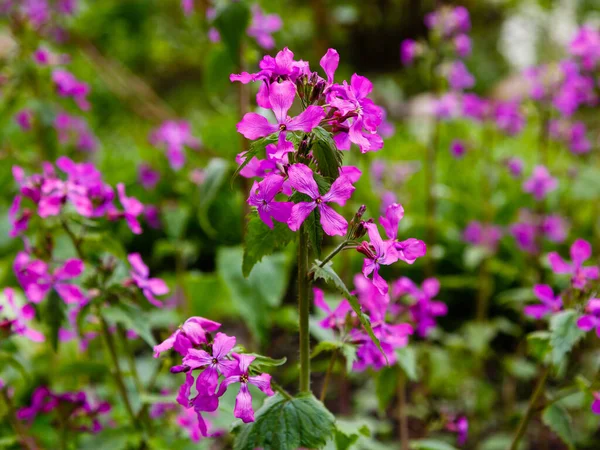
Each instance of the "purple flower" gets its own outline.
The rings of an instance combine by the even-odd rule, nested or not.
[[[291,202],[280,202],[274,201],[275,196],[281,191],[285,180],[282,176],[274,174],[265,177],[263,181],[254,184],[251,190],[251,194],[247,201],[248,204],[256,207],[260,218],[269,228],[273,229],[273,219],[279,222],[286,223],[290,216],[292,208],[295,205]]]
[[[523,160],[517,157],[511,157],[506,160],[506,165],[511,175],[515,178],[517,178],[521,176],[523,172],[524,167],[524,163]]]
[[[380,265],[389,265],[395,263],[399,258],[398,252],[395,247],[395,242],[392,240],[383,241],[380,235],[376,223],[364,223],[371,242],[363,241],[356,250],[365,255],[362,272],[366,278],[373,273],[373,283],[377,288],[381,294],[386,294],[388,290],[388,284],[379,274]]]
[[[252,20],[247,32],[248,36],[255,38],[260,47],[270,51],[276,45],[271,34],[278,31],[282,28],[283,22],[279,15],[275,14],[265,14],[257,3],[252,6]]]
[[[408,66],[413,62],[417,52],[418,46],[417,42],[411,39],[407,39],[402,41],[400,49],[400,58],[403,65]]]
[[[535,199],[539,201],[544,199],[548,193],[554,191],[558,185],[558,181],[550,175],[548,170],[545,166],[538,165],[534,169],[530,178],[523,183],[523,189],[524,191],[533,195]]]
[[[314,300],[314,305],[326,313],[326,317],[319,322],[319,326],[326,329],[342,329],[346,322],[347,315],[353,311],[349,303],[346,299],[342,299],[336,308],[333,311],[325,300],[323,291],[317,288],[313,288]]]
[[[22,13],[26,16],[36,30],[45,25],[50,19],[50,8],[46,0],[23,0],[21,3],[21,9]]]
[[[466,152],[466,147],[463,141],[456,139],[454,140],[453,140],[450,146],[450,151],[453,157],[459,159],[457,158],[462,158]]]
[[[432,299],[439,293],[440,287],[439,281],[435,278],[429,278],[424,280],[420,288],[416,285],[408,277],[402,277],[393,283],[392,293],[392,297],[396,298],[408,295],[413,299],[413,303],[409,305],[408,309],[412,319],[416,325],[417,334],[422,337],[427,337],[432,329],[436,326],[436,317],[442,316],[446,315],[448,311],[445,303]]]
[[[32,129],[33,112],[29,109],[24,109],[20,111],[15,115],[15,121],[23,131],[28,131]]]
[[[380,217],[380,222],[387,236],[393,243],[394,247],[397,252],[397,258],[411,265],[416,259],[426,254],[426,245],[423,241],[413,238],[409,238],[402,241],[398,241],[398,230],[399,224],[405,214],[402,205],[394,203],[386,207],[385,213],[385,217]]]
[[[593,298],[588,301],[585,309],[586,313],[585,315],[578,319],[577,324],[578,328],[587,332],[593,329],[595,329],[598,337],[600,337],[600,299]]]
[[[473,87],[475,80],[466,67],[462,61],[457,60],[450,65],[446,74],[446,77],[450,87],[453,90],[461,91]]]
[[[591,144],[586,135],[586,127],[584,123],[580,122],[574,122],[570,128],[568,144],[570,149],[574,154],[578,154],[587,153],[591,150]]]
[[[159,357],[160,353],[164,352],[172,348],[183,356],[187,355],[189,349],[193,347],[207,342],[206,334],[217,331],[222,324],[197,316],[188,319],[168,338],[160,344],[154,347],[154,358]]]
[[[162,279],[156,278],[149,278],[149,269],[144,263],[139,253],[133,253],[128,255],[128,260],[131,265],[131,270],[130,274],[133,282],[139,289],[141,289],[143,294],[150,303],[159,308],[162,308],[163,304],[157,300],[154,296],[159,296],[167,294],[169,290],[166,284]]]
[[[470,221],[463,233],[463,238],[465,241],[474,245],[481,246],[486,248],[493,253],[497,250],[498,243],[502,235],[502,229],[498,226],[490,224],[483,224],[477,221]]]
[[[548,285],[541,285],[539,284],[534,286],[533,291],[535,295],[540,301],[541,303],[533,305],[529,305],[524,308],[524,313],[529,316],[539,320],[544,316],[548,314],[554,314],[562,309],[562,300],[559,294],[555,296],[552,288]]]
[[[35,309],[32,305],[28,303],[21,307],[17,306],[14,296],[14,292],[12,288],[4,288],[4,298],[13,315],[14,319],[10,320],[11,330],[17,334],[21,335],[34,342],[44,342],[45,338],[42,333],[29,327],[28,323],[34,319],[35,315]],[[4,311],[4,305],[0,303],[0,313]]]
[[[600,392],[594,392],[593,395],[594,399],[591,406],[591,409],[594,414],[600,415]]]
[[[196,150],[201,142],[191,134],[191,128],[188,122],[184,121],[176,121],[170,120],[164,122],[160,127],[153,131],[150,137],[150,141],[153,145],[158,146],[162,144],[166,147],[166,155],[173,170],[180,170],[185,163],[186,159],[184,145]]]
[[[254,412],[252,406],[252,398],[248,388],[248,384],[253,384],[268,396],[275,395],[270,386],[271,378],[269,374],[263,374],[255,376],[250,375],[249,371],[249,367],[255,357],[251,355],[233,353],[233,357],[237,360],[239,364],[235,371],[226,377],[222,382],[218,391],[217,396],[221,397],[232,383],[240,382],[240,389],[236,399],[234,411],[234,416],[241,419],[245,423],[254,422]]]
[[[238,362],[227,358],[236,343],[236,338],[228,336],[223,333],[217,333],[212,345],[212,355],[204,350],[193,349],[189,349],[187,354],[183,359],[183,365],[192,369],[204,368],[203,372],[197,377],[196,386],[199,394],[205,396],[214,395],[218,385],[218,380],[219,374],[226,376],[234,372],[238,366]]]
[[[84,270],[84,265],[83,261],[76,259],[68,259],[60,266],[53,271],[49,270],[48,264],[40,260],[35,260],[31,261],[29,255],[24,252],[19,252],[14,261],[13,268],[17,279],[23,288],[29,300],[34,303],[39,303],[44,299],[50,290],[54,289],[59,296],[68,304],[81,304],[87,300],[79,287],[66,281],[76,278],[82,274]]]
[[[365,332],[357,330],[353,330],[351,334],[353,341],[359,343],[357,350],[357,359],[353,365],[353,370],[358,372],[363,371],[370,367],[374,370],[380,370],[388,365],[394,365],[397,361],[397,357],[396,350],[404,347],[408,344],[409,336],[413,334],[413,329],[411,325],[406,323],[394,324],[381,323],[373,326],[374,335],[378,338],[385,357]]]
[[[576,35],[571,42],[569,46],[569,50],[570,54],[578,58],[581,62],[583,67],[587,70],[593,70],[600,59],[600,34],[594,29],[587,26],[583,26],[578,31]]]
[[[455,37],[453,41],[455,50],[457,54],[460,58],[465,58],[471,54],[471,39],[465,34],[460,34]]]
[[[137,217],[144,212],[144,208],[143,204],[133,197],[127,197],[125,191],[125,187],[123,183],[119,183],[117,186],[117,190],[120,202],[124,210],[122,214],[129,227],[134,234],[141,234],[142,230]]]
[[[501,102],[496,105],[494,111],[494,116],[497,128],[509,135],[516,135],[522,130],[525,124],[525,119],[520,109],[519,103],[515,101],[511,101],[509,102]]]
[[[152,169],[150,165],[144,163],[139,166],[138,171],[138,179],[140,183],[145,189],[150,190],[154,189],[156,185],[160,179],[160,173]]]
[[[306,133],[310,132],[318,125],[325,115],[322,108],[318,106],[310,106],[298,116],[294,118],[289,118],[287,114],[294,101],[296,93],[296,85],[290,81],[284,81],[280,83],[275,82],[270,85],[268,97],[270,106],[274,112],[277,123],[272,125],[265,117],[255,113],[249,113],[245,114],[241,122],[237,123],[237,130],[245,137],[252,140],[267,136],[278,131],[279,135],[277,157],[281,157],[285,153],[290,152],[294,150],[293,144],[286,140],[286,131],[302,131]]]
[[[66,144],[70,143],[75,146],[78,150],[82,151],[91,152],[96,150],[97,146],[96,138],[88,126],[87,122],[82,118],[69,115],[63,112],[59,112],[54,121],[54,127],[58,135],[58,139],[61,144]]]
[[[598,266],[590,266],[584,267],[582,263],[591,257],[592,251],[591,245],[586,241],[582,239],[578,239],[571,245],[570,252],[572,262],[568,263],[563,260],[557,252],[553,252],[548,255],[549,262],[554,273],[559,274],[570,274],[573,287],[581,290],[585,288],[588,280],[595,280],[599,278],[600,272]]]
[[[194,9],[194,0],[181,0],[181,6],[185,15],[188,16],[192,14]]]
[[[52,79],[56,86],[59,95],[63,97],[72,97],[81,110],[88,110],[90,107],[87,97],[90,91],[89,85],[76,79],[74,75],[63,69],[55,69],[52,74]]]
[[[334,181],[329,191],[323,195],[320,194],[317,184],[314,179],[312,170],[307,166],[303,164],[294,164],[288,168],[289,181],[292,187],[301,193],[310,197],[313,201],[303,201],[295,204],[292,208],[288,223],[291,230],[297,231],[308,216],[316,207],[320,214],[320,222],[325,233],[331,236],[335,235],[339,235],[343,236],[347,230],[347,221],[327,204],[332,202],[344,207],[347,200],[351,197],[354,188],[347,176],[341,176]]]
[[[466,416],[456,416],[451,421],[446,424],[446,429],[452,432],[457,433],[457,444],[462,446],[466,443],[468,435],[469,424],[468,420]]]

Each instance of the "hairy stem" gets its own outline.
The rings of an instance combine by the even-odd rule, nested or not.
[[[520,441],[527,429],[528,425],[535,413],[537,403],[542,395],[543,394],[546,381],[550,372],[550,368],[546,367],[542,373],[531,397],[530,398],[529,404],[525,414],[522,418],[518,426],[515,436],[511,445],[510,450],[517,450]]]
[[[328,385],[334,368],[337,357],[337,349],[332,352],[331,358],[325,375],[325,376],[321,390],[320,396],[319,398],[321,402],[324,402],[327,392]]]
[[[302,226],[299,234],[298,257],[298,297],[299,319],[299,342],[300,364],[300,375],[299,386],[300,392],[310,392],[310,345],[309,322],[310,296],[310,283],[308,277],[308,241],[304,225]]]
[[[133,426],[137,429],[142,429],[130,402],[123,376],[120,366],[115,344],[107,323],[102,315],[98,314],[101,325],[103,337],[114,367],[114,378],[118,389],[127,411],[131,419]]]

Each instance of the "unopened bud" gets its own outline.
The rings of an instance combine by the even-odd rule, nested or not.
[[[310,98],[310,102],[311,104],[316,103],[318,102],[325,88],[325,81],[323,80],[319,80],[314,86],[312,90]]]

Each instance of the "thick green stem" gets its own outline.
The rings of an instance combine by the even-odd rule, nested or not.
[[[142,429],[130,402],[117,354],[115,344],[107,323],[101,314],[97,314],[101,323],[102,333],[107,348],[111,358],[112,363],[114,367],[114,378],[118,389],[127,411],[131,419],[133,426],[137,429]]]
[[[534,391],[530,399],[527,410],[520,422],[511,446],[509,450],[517,450],[520,441],[527,429],[529,423],[535,413],[537,404],[544,391],[546,381],[550,372],[550,368],[546,367],[539,379]]]
[[[300,379],[299,386],[300,392],[310,392],[310,345],[309,322],[310,298],[310,283],[308,277],[308,240],[304,226],[302,226],[299,233],[298,256],[298,297],[299,319],[299,342],[300,364]]]

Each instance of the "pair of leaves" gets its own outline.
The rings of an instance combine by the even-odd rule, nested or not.
[[[362,326],[374,343],[387,360],[387,357],[381,347],[379,340],[375,335],[373,331],[369,317],[363,312],[357,298],[353,295],[350,292],[344,283],[338,275],[333,269],[331,263],[327,263],[324,267],[320,267],[321,262],[317,259],[311,270],[314,275],[315,280],[320,279],[324,280],[326,283],[331,284],[346,298],[357,316]]]
[[[257,411],[254,422],[240,426],[233,431],[237,434],[234,445],[234,450],[252,450],[259,448],[266,450],[295,450],[299,448],[322,448],[335,431],[335,418],[312,394],[301,394],[295,398],[286,398],[280,394],[276,395],[266,400],[262,407]]]

